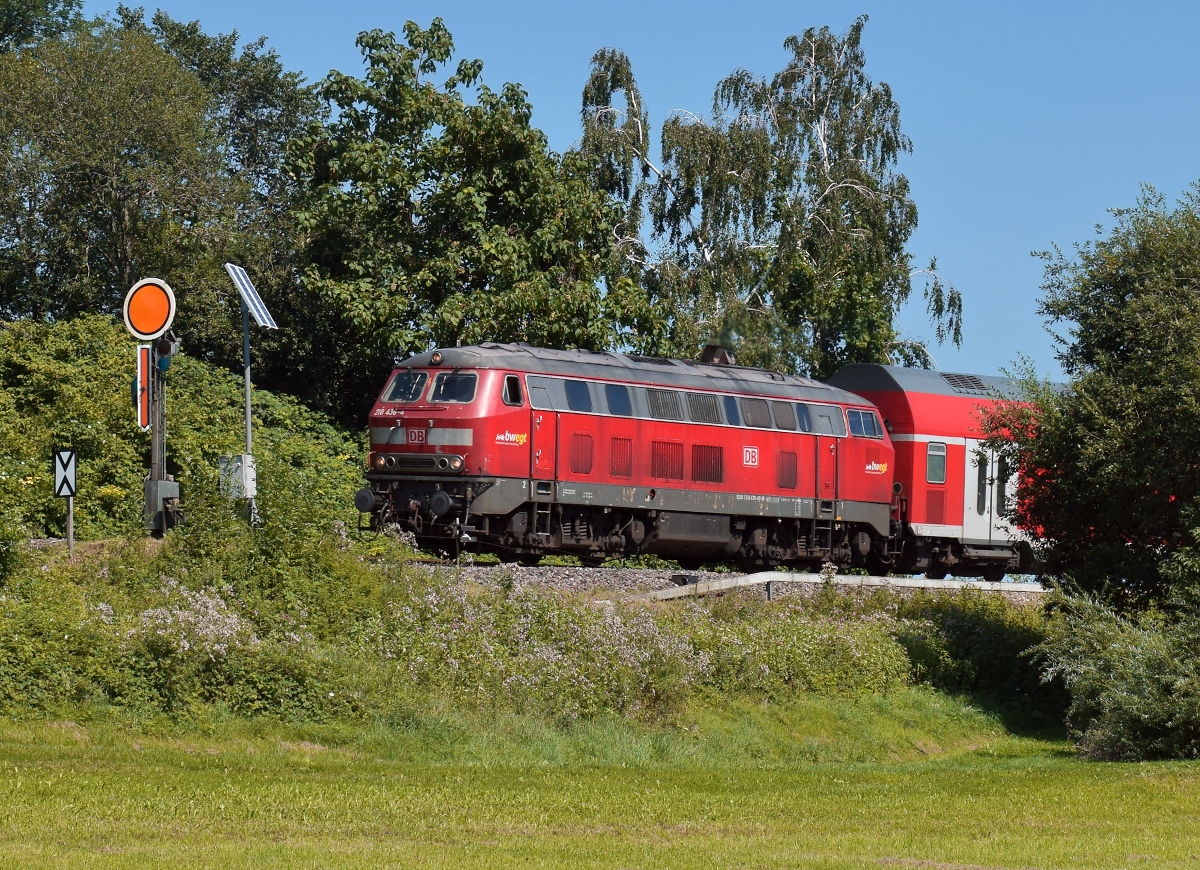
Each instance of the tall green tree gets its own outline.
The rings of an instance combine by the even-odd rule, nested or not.
[[[427,30],[407,22],[403,41],[378,30],[357,37],[367,68],[363,78],[333,72],[319,87],[332,110],[331,119],[293,144],[290,171],[305,188],[297,217],[303,231],[304,285],[336,320],[343,337],[343,353],[326,366],[322,381],[328,403],[344,415],[361,411],[395,359],[432,345],[511,340],[550,345],[604,348],[613,342],[621,305],[597,290],[611,238],[615,210],[609,199],[592,187],[588,162],[580,155],[550,152],[544,135],[530,124],[531,108],[522,89],[509,83],[496,93],[481,83],[482,62],[463,59],[441,84],[432,78],[452,61],[453,39],[439,18]]]
[[[1069,252],[1047,251],[1041,312],[1058,345],[1057,357],[1070,380],[1066,388],[1053,388],[1027,375],[1025,401],[1001,407],[987,422],[996,444],[1009,452],[1011,465],[1019,468],[1018,522],[1038,535],[1047,570],[1086,591],[1101,595],[1124,608],[1166,601],[1183,585],[1200,591],[1200,562],[1193,551],[1200,522],[1200,295],[1200,187],[1194,187],[1172,209],[1155,190],[1147,187],[1134,207],[1114,210],[1115,226]]]
[[[325,105],[300,73],[286,69],[277,53],[267,46],[265,37],[242,43],[237,32],[209,35],[197,21],[180,22],[160,10],[147,22],[143,10],[117,6],[117,19],[122,30],[147,36],[197,78],[210,97],[204,111],[223,172],[237,195],[224,216],[229,232],[176,277],[187,293],[181,293],[181,327],[189,353],[219,364],[241,368],[241,326],[238,297],[222,266],[228,260],[246,267],[281,329],[254,336],[255,382],[310,398],[331,354],[336,354],[339,342],[318,302],[300,291],[298,279],[301,268],[292,204],[298,189],[292,176],[284,171],[287,144],[327,117]]]
[[[222,168],[217,140],[205,116],[209,97],[198,80],[147,36],[103,25],[93,29],[81,29],[23,50],[0,55],[0,249],[0,309],[6,316],[60,319],[82,313],[119,311],[125,292],[137,279],[150,275],[173,276],[227,232],[227,218],[237,194]]]
[[[0,52],[18,49],[36,42],[44,38],[57,36],[79,22],[82,0],[0,0]]]
[[[626,341],[644,349],[690,354],[709,337],[738,345],[743,360],[823,377],[849,361],[928,362],[925,345],[901,338],[893,323],[911,294],[913,274],[926,272],[925,299],[939,339],[960,342],[961,298],[936,277],[936,265],[916,271],[905,247],[918,219],[906,178],[895,168],[901,155],[912,150],[889,87],[867,77],[861,39],[865,15],[839,37],[823,26],[784,40],[791,59],[770,79],[740,70],[718,83],[709,120],[691,113],[675,113],[662,125],[660,161],[652,159],[648,116],[626,56],[610,48],[596,53],[583,97],[584,152],[597,160],[596,184],[624,206],[618,259],[609,265],[613,272],[647,288],[654,303],[643,328],[628,331]]]

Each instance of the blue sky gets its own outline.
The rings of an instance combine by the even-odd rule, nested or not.
[[[1111,2],[1016,2],[977,4],[958,2],[767,2],[750,4],[653,2],[561,3],[448,2],[163,0],[157,5],[179,20],[198,19],[208,33],[236,30],[246,39],[265,34],[286,65],[317,81],[332,68],[356,74],[363,68],[353,40],[361,29],[399,30],[409,18],[423,25],[440,15],[454,35],[458,57],[479,57],[489,86],[518,81],[529,92],[535,119],[557,151],[570,147],[579,137],[580,95],[594,50],[611,45],[629,54],[655,128],[675,108],[708,113],[715,83],[738,67],[768,76],[785,64],[784,37],[824,24],[841,33],[858,14],[870,15],[864,38],[868,74],[891,87],[915,150],[902,161],[921,219],[909,245],[917,264],[936,254],[940,273],[964,294],[964,347],[932,347],[941,369],[991,374],[1025,354],[1043,374],[1058,377],[1052,342],[1036,312],[1042,266],[1029,253],[1092,238],[1096,225],[1108,223],[1108,208],[1133,204],[1143,183],[1151,183],[1173,200],[1200,176],[1200,58],[1193,45],[1200,26],[1200,5],[1170,2],[1139,5]],[[933,339],[916,292],[900,323],[907,334]],[[87,14],[106,13],[116,6],[88,1]]]

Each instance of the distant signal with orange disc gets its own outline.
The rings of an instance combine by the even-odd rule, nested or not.
[[[138,282],[129,290],[124,303],[124,319],[128,330],[139,341],[150,341],[164,334],[170,327],[176,312],[176,301],[173,291],[165,281],[155,278],[149,278]]]

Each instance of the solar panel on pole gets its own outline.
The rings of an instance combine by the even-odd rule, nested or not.
[[[263,328],[274,329],[278,328],[276,323],[268,311],[261,297],[251,281],[245,269],[232,263],[226,263],[225,268],[256,323]]]

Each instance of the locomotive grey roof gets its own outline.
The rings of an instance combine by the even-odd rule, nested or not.
[[[809,379],[750,367],[706,364],[694,361],[581,350],[560,350],[540,348],[522,344],[485,343],[481,345],[438,349],[443,358],[439,368],[505,369],[584,378],[603,378],[684,389],[713,390],[825,402],[865,404],[862,398],[844,390]],[[401,363],[399,367],[430,367],[433,350],[412,357]]]
[[[904,392],[990,398],[1000,397],[1010,399],[1020,398],[1017,382],[1005,378],[872,364],[854,364],[843,367],[828,380],[831,385],[854,392]]]

